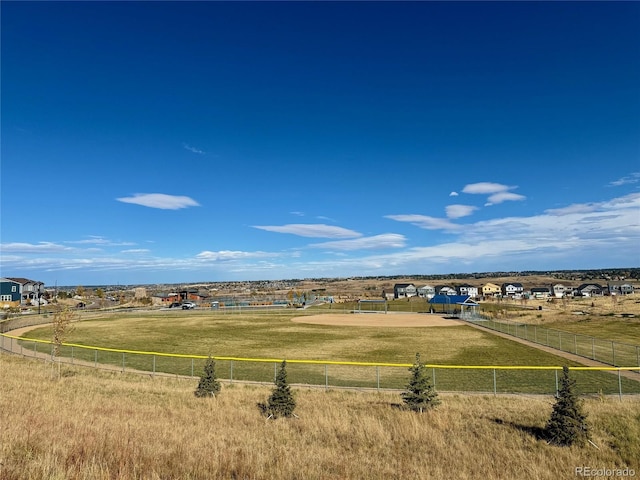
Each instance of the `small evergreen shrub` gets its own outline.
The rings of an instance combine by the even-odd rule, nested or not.
[[[422,413],[425,410],[433,408],[441,403],[435,388],[431,382],[425,367],[421,362],[419,353],[416,353],[416,357],[414,365],[409,370],[412,374],[410,380],[406,387],[406,389],[401,395],[405,405],[410,410]]]
[[[578,397],[574,389],[576,383],[575,379],[570,378],[568,366],[564,366],[561,383],[551,415],[545,427],[545,433],[549,443],[560,446],[583,445],[589,438],[589,433],[585,415],[582,409],[582,403]]]
[[[221,385],[216,376],[215,371],[215,361],[210,355],[206,362],[203,373],[200,378],[197,388],[194,392],[195,397],[208,397],[217,395],[221,389]]]
[[[286,366],[286,361],[283,361],[276,375],[276,385],[266,404],[260,402],[258,405],[261,410],[266,416],[271,418],[288,417],[294,416],[293,412],[296,406],[296,403],[287,381]]]

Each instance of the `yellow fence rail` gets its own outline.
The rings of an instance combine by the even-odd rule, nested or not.
[[[276,367],[285,359],[290,366],[290,372],[298,381],[293,383],[321,386],[380,389],[396,389],[402,387],[407,378],[407,369],[413,365],[409,363],[365,362],[268,358],[254,358],[227,356],[211,356],[228,374],[228,382],[245,381],[267,383],[273,380]],[[441,391],[473,391],[493,393],[535,393],[554,394],[558,387],[558,371],[562,370],[563,366],[509,365],[452,365],[428,363],[424,365],[431,370],[433,381]],[[122,371],[177,375],[193,377],[200,366],[209,356],[111,348],[62,342],[59,360],[68,363],[96,367],[115,366]],[[620,394],[640,394],[640,366],[569,366],[570,370],[576,372],[583,393],[599,393]],[[53,341],[35,339],[7,334],[0,334],[0,349],[28,356],[53,357]],[[274,364],[272,375],[259,365]],[[543,372],[554,372],[551,377]],[[38,345],[47,345],[39,351]]]

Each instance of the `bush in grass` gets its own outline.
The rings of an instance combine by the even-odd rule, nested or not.
[[[203,397],[214,396],[220,392],[221,388],[221,383],[217,380],[215,372],[215,361],[210,355],[206,362],[203,373],[200,378],[198,386],[194,393],[195,397]]]
[[[287,381],[286,366],[286,361],[283,361],[276,375],[275,387],[266,404],[260,402],[258,405],[262,412],[267,416],[271,418],[286,417],[294,416],[293,412],[295,408],[296,403]]]
[[[568,366],[564,366],[561,383],[551,415],[546,425],[545,432],[549,443],[561,446],[582,445],[589,439],[589,433],[585,415],[582,410],[582,403],[578,397],[574,389],[576,383],[575,379],[570,378]]]
[[[411,410],[422,413],[425,410],[433,408],[441,403],[435,388],[431,382],[424,365],[420,360],[420,354],[416,352],[416,357],[414,365],[409,370],[412,375],[406,389],[401,395],[406,407]]]

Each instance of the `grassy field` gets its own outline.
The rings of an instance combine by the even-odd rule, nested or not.
[[[535,478],[541,480],[576,477],[576,466],[597,469],[632,469],[640,473],[640,404],[638,398],[587,398],[585,405],[594,445],[567,448],[548,446],[541,434],[552,407],[552,397],[513,397],[441,395],[442,406],[423,415],[399,409],[399,394],[295,389],[298,419],[264,420],[256,405],[268,397],[270,387],[225,386],[217,399],[198,399],[192,394],[198,381],[156,378],[67,367],[62,367],[62,378],[56,380],[50,363],[0,354],[0,369],[4,373],[0,401],[0,474],[2,480],[63,479],[67,480],[254,479],[444,479],[476,479]]]
[[[428,328],[383,328],[311,325],[290,322],[294,313],[226,315],[209,311],[172,312],[162,311],[148,314],[118,314],[100,319],[91,319],[76,323],[66,342],[118,349],[192,355],[206,355],[271,359],[364,362],[381,363],[411,363],[417,351],[426,363],[439,365],[544,366],[578,365],[562,358],[468,326]],[[377,388],[402,388],[406,382],[407,368],[338,366],[304,365],[292,363],[289,370],[290,382],[307,384]],[[204,360],[197,360],[116,353],[65,347],[61,355],[91,362],[123,365],[127,368],[199,376]],[[546,370],[500,371],[496,373],[495,388],[498,392],[521,393],[555,393],[555,372]],[[494,391],[493,370],[470,370],[434,369],[434,374],[437,388],[444,391]],[[217,365],[220,378],[269,382],[273,380],[275,363],[233,362],[220,360]],[[608,373],[596,372],[578,372],[579,390],[585,393],[615,393],[619,391],[618,378]],[[29,338],[51,340],[51,328],[43,327],[28,333]],[[624,393],[640,393],[640,383],[622,378],[622,385]],[[47,346],[41,345],[41,351],[47,351]],[[31,348],[30,343],[24,342],[25,348]]]

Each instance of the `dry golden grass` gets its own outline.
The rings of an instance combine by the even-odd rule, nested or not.
[[[296,391],[299,418],[273,421],[261,418],[256,403],[265,400],[271,389],[226,385],[217,399],[197,399],[193,394],[197,381],[163,379],[63,368],[63,379],[52,381],[50,364],[0,354],[0,368],[3,373],[0,418],[0,480],[61,479],[371,479],[437,479],[574,478],[576,467],[611,468],[630,467],[640,474],[640,399],[589,399],[586,404],[596,447],[568,448],[551,447],[538,436],[552,408],[550,397],[445,396],[439,409],[422,415],[398,409],[399,394],[306,390]]]

